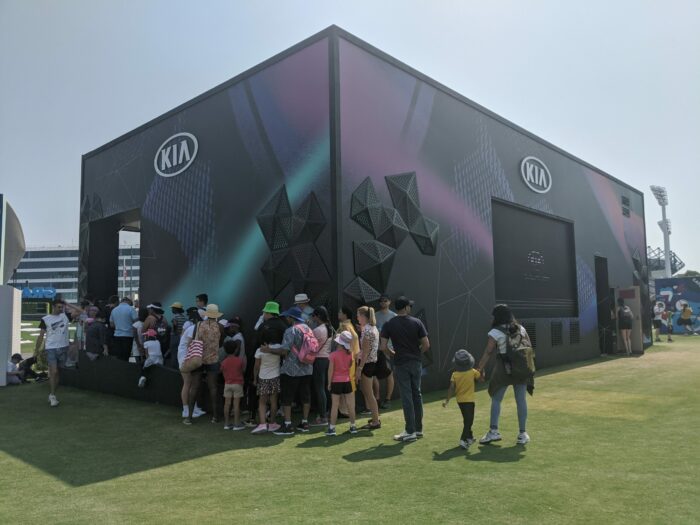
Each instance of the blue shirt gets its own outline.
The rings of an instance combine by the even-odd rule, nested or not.
[[[133,329],[132,324],[137,320],[138,316],[134,308],[127,303],[122,303],[111,311],[110,322],[115,326],[114,337],[133,337]]]

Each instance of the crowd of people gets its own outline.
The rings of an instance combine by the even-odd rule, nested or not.
[[[59,369],[65,365],[69,352],[69,322],[77,322],[76,348],[92,360],[108,356],[140,365],[138,388],[148,388],[152,372],[158,365],[179,369],[182,379],[182,422],[188,426],[207,413],[198,404],[200,385],[206,384],[208,419],[217,424],[221,412],[225,430],[239,431],[250,427],[252,434],[272,433],[283,436],[309,432],[311,426],[325,427],[326,436],[336,436],[339,417],[349,419],[349,434],[382,429],[381,411],[388,408],[397,383],[405,422],[403,431],[392,436],[395,441],[408,442],[423,438],[422,356],[430,347],[427,330],[421,320],[411,315],[413,302],[404,296],[395,299],[393,311],[389,296],[382,296],[377,310],[364,304],[354,312],[346,307],[339,308],[335,327],[325,306],[312,307],[305,293],[296,294],[293,305],[283,310],[275,300],[266,302],[246,341],[240,316],[225,319],[217,304],[210,303],[207,294],[196,295],[194,307],[186,308],[179,301],[170,305],[170,321],[158,301],[141,308],[128,298],[112,298],[104,305],[87,300],[77,307],[55,299],[51,313],[42,318],[36,345],[37,355],[43,346],[49,369],[49,405],[58,406]],[[493,321],[485,350],[477,368],[472,354],[461,348],[455,354],[445,407],[454,395],[464,420],[459,445],[465,449],[475,442],[472,431],[476,382],[484,381],[488,363],[496,356],[489,382],[491,401],[490,429],[479,441],[485,444],[503,439],[498,429],[501,403],[509,386],[513,386],[520,429],[516,441],[525,445],[530,439],[526,429],[527,411],[526,392],[533,393],[534,364],[529,336],[505,304],[493,309]],[[523,351],[529,351],[530,365],[523,360],[524,372],[516,374]],[[302,412],[296,425],[292,417],[294,405]],[[358,423],[358,412],[369,417],[365,424]],[[382,397],[381,381],[386,383]],[[244,421],[244,407],[249,415]]]

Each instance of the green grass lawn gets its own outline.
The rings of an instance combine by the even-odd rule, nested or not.
[[[539,376],[535,396],[529,399],[531,444],[516,447],[517,421],[512,393],[505,399],[501,425],[504,440],[498,445],[474,446],[468,453],[456,448],[462,422],[456,406],[440,407],[441,393],[426,395],[425,439],[405,445],[392,442],[391,435],[402,430],[402,413],[397,409],[382,415],[383,428],[377,432],[326,439],[321,429],[293,437],[253,436],[246,432],[227,432],[201,419],[191,427],[182,426],[177,410],[68,388],[59,390],[60,407],[49,409],[46,384],[0,389],[0,522],[39,523],[48,520],[54,523],[272,523],[308,522],[423,523],[698,523],[700,519],[700,378],[700,338],[679,338],[672,344],[660,344],[641,358],[604,358]],[[488,428],[488,395],[478,392],[475,431],[479,436]]]

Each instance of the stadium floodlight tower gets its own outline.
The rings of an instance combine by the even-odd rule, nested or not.
[[[664,240],[665,275],[668,278],[672,277],[670,250],[670,243],[671,225],[666,216],[666,207],[668,204],[668,196],[666,188],[653,185],[650,188],[662,210],[662,220],[657,223],[663,232]]]

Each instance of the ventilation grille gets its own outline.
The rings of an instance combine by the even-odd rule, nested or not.
[[[533,348],[537,347],[536,323],[531,321],[526,321],[521,323],[527,332],[529,336]]]
[[[551,343],[553,347],[557,346],[561,346],[563,343],[563,323],[560,321],[555,321],[550,324],[551,332]]]
[[[626,196],[622,196],[621,199],[622,208],[622,212],[623,216],[628,217],[630,217],[630,199]]]
[[[628,217],[630,217],[630,209],[623,206],[622,211],[623,216]]]
[[[572,346],[580,343],[580,324],[578,320],[570,321],[569,330],[569,342]]]
[[[626,196],[622,196],[621,198],[621,202],[623,206],[628,207],[630,206],[630,201],[628,197]]]

